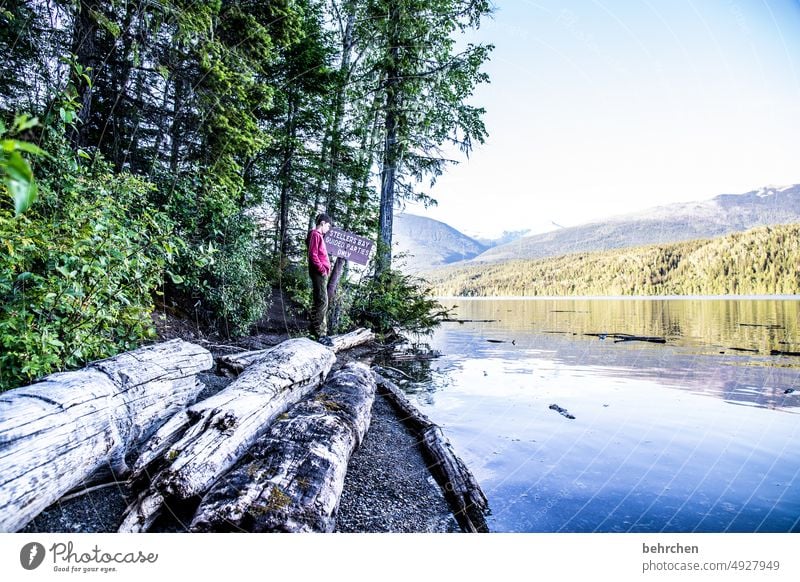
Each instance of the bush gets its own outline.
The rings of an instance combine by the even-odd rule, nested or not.
[[[179,227],[175,235],[178,256],[167,285],[169,295],[184,312],[194,314],[202,324],[225,336],[235,336],[246,334],[250,327],[267,311],[273,277],[265,247],[260,240],[257,227],[253,220],[236,207],[232,200],[233,194],[220,188],[210,186],[195,178],[172,178],[164,176],[160,181],[165,185],[157,192],[156,201]]]
[[[449,315],[448,311],[437,301],[430,296],[430,289],[424,280],[407,275],[395,270],[388,270],[379,276],[370,278],[356,290],[350,312],[351,319],[359,325],[369,327],[379,333],[385,333],[396,329],[416,333],[428,333]]]
[[[0,390],[6,390],[52,372],[76,366],[135,347],[145,338],[152,336],[152,291],[160,285],[166,263],[172,252],[168,239],[170,225],[164,216],[145,203],[153,186],[128,174],[113,175],[108,167],[98,161],[92,171],[83,170],[66,158],[53,161],[49,172],[40,173],[40,200],[24,215],[14,218],[10,202],[0,203],[0,362]],[[69,171],[57,169],[60,162],[71,162]]]

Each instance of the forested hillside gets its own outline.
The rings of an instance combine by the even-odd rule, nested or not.
[[[537,260],[519,260],[466,267],[443,268],[427,274],[436,294],[443,296],[561,296],[584,295],[669,295],[764,294],[800,294],[800,224],[758,228],[742,233],[711,239],[602,252],[569,254],[557,258]]]
[[[339,295],[343,322],[361,319],[394,326],[429,310],[415,284],[391,268],[392,211],[401,200],[427,198],[425,187],[447,168],[439,148],[452,143],[466,153],[486,137],[481,108],[469,101],[476,85],[488,80],[481,69],[492,47],[456,43],[460,33],[477,26],[490,9],[488,0],[280,0],[267,2],[163,0],[6,0],[0,8],[0,389],[132,347],[153,334],[150,316],[156,302],[227,335],[242,334],[265,313],[271,289],[279,287],[301,301],[309,294],[303,246],[315,214],[326,210],[340,227],[379,241],[377,259],[356,295],[346,277]]]

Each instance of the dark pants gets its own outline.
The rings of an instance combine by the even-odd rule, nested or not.
[[[310,317],[310,331],[312,335],[318,338],[326,335],[326,315],[328,306],[327,287],[327,277],[312,268],[309,272],[312,284],[312,307]]]

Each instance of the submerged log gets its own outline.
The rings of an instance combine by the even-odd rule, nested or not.
[[[567,410],[561,407],[557,404],[551,404],[548,408],[557,412],[563,416],[568,419],[575,419],[576,417]]]
[[[384,393],[399,412],[401,419],[420,439],[420,445],[429,462],[429,469],[442,489],[453,510],[455,516],[462,529],[467,532],[489,532],[485,517],[489,509],[488,501],[475,478],[465,464],[454,452],[450,443],[440,428],[414,406],[394,383],[379,374],[376,374],[379,389]]]
[[[611,338],[615,340],[615,343],[630,341],[642,341],[651,343],[666,344],[666,338],[655,336],[643,336],[621,333],[585,333],[586,336],[597,337],[602,340],[607,338]]]
[[[221,369],[237,375],[243,371],[251,364],[256,361],[273,348],[243,352],[222,356],[218,358],[218,364]],[[359,328],[351,332],[331,337],[332,344],[331,349],[336,353],[372,341],[375,337],[373,332],[364,328]]]
[[[301,338],[286,341],[266,351],[225,389],[177,414],[161,427],[146,444],[133,468],[134,477],[142,476],[150,464],[158,460],[165,464],[152,478],[149,486],[138,500],[128,508],[120,530],[130,532],[147,530],[156,518],[165,500],[171,496],[182,499],[202,494],[223,474],[235,464],[260,436],[264,434],[273,420],[317,387],[328,373],[335,360],[333,351],[309,339]]]
[[[100,468],[110,468],[117,474],[126,474],[125,455],[151,435],[163,422],[195,400],[202,387],[194,374],[212,368],[213,358],[207,350],[181,340],[167,342],[142,348],[91,364],[83,370],[53,374],[36,384],[11,390],[0,395],[0,531],[7,532],[19,530],[45,508],[85,481]]]
[[[374,374],[364,364],[350,363],[330,376],[319,391],[295,405],[273,423],[268,432],[247,453],[246,461],[218,481],[203,499],[190,526],[191,531],[300,532],[333,532],[348,462],[352,453],[360,444],[368,428],[376,387]]]
[[[771,349],[770,351],[770,355],[775,356],[800,356],[800,352],[796,351],[787,351]]]

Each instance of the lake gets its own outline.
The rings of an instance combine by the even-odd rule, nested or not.
[[[401,384],[421,410],[439,424],[481,484],[491,504],[490,529],[505,532],[799,532],[800,523],[800,354],[798,298],[789,298],[442,299],[443,306],[454,307],[453,318],[465,321],[443,323],[426,342],[442,356],[424,362],[392,363],[414,379]],[[665,339],[665,343],[622,341],[621,334]]]

